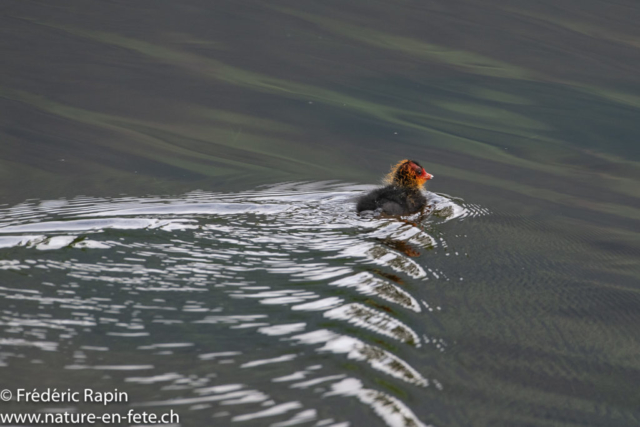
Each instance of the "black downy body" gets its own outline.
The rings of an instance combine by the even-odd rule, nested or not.
[[[409,215],[420,211],[427,204],[427,200],[420,190],[416,188],[401,187],[394,185],[389,185],[382,188],[377,189],[359,198],[356,205],[356,211],[359,213],[363,211],[375,211],[379,209],[382,213],[389,215]]]

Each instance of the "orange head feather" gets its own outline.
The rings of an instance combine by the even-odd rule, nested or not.
[[[385,182],[398,186],[413,188],[420,188],[429,180],[433,178],[433,176],[425,171],[418,162],[411,160],[404,159],[393,166],[390,172],[385,178]]]

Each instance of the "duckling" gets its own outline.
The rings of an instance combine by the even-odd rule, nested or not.
[[[374,190],[358,199],[355,210],[359,213],[363,211],[378,211],[388,215],[409,215],[420,211],[427,205],[427,200],[421,190],[427,180],[433,179],[433,175],[427,173],[421,165],[415,160],[400,160],[391,170],[385,180],[388,184],[387,186]]]

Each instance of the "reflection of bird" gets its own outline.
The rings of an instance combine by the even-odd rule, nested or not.
[[[357,212],[378,210],[387,215],[406,215],[418,212],[424,208],[427,202],[426,198],[421,191],[422,186],[434,176],[425,171],[418,162],[411,160],[402,160],[392,168],[386,179],[389,185],[375,190],[359,198],[356,207]]]

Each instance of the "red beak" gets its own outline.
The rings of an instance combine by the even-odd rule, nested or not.
[[[425,180],[429,180],[435,177],[431,174],[427,173],[426,172],[425,170],[424,175]]]

